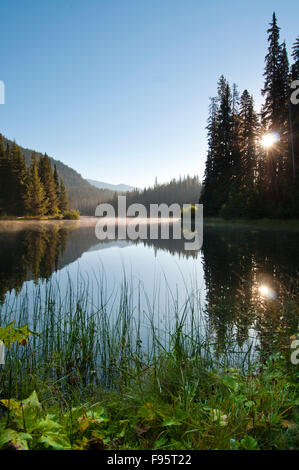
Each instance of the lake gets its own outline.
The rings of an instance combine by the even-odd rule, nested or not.
[[[203,247],[199,251],[184,251],[184,240],[129,240],[99,241],[95,235],[96,218],[82,217],[80,221],[30,221],[22,222],[0,221],[0,285],[1,325],[13,320],[20,324],[28,323],[34,330],[42,333],[51,324],[56,335],[60,334],[57,328],[64,324],[64,335],[72,330],[73,312],[82,310],[93,319],[96,311],[99,319],[105,313],[106,322],[113,332],[129,314],[133,337],[142,343],[144,350],[150,348],[150,337],[155,333],[163,345],[171,340],[171,334],[180,327],[188,334],[196,328],[196,337],[210,342],[214,355],[224,354],[233,356],[235,362],[242,361],[250,355],[255,355],[260,351],[271,352],[277,343],[285,340],[297,326],[299,320],[289,303],[297,294],[299,252],[297,231],[258,228],[251,226],[206,223],[204,227]]]

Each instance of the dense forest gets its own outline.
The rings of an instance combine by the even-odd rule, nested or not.
[[[5,147],[3,137],[0,133],[0,216],[15,216],[19,217],[28,216],[39,217],[53,217],[64,216],[69,208],[69,203],[65,187],[62,179],[59,175],[56,166],[52,169],[49,157],[46,154],[38,159],[35,153],[32,154],[31,162],[29,168],[26,164],[24,156],[19,147],[14,142],[11,147],[8,143]]]
[[[112,197],[114,192],[107,189],[100,189],[96,188],[90,184],[77,172],[60,161],[49,157],[50,162],[53,170],[54,170],[55,165],[60,176],[63,180],[68,196],[70,209],[74,209],[79,210],[81,214],[94,216],[96,206],[100,203]],[[27,166],[30,166],[32,153],[35,153],[38,159],[43,156],[41,153],[19,146],[19,148],[24,156]],[[4,145],[8,145],[11,147],[15,144],[4,137]]]
[[[134,190],[136,191],[130,191],[125,193],[127,206],[136,203],[143,204],[146,208],[151,204],[158,204],[165,203],[169,205],[175,203],[180,205],[196,203],[198,201],[201,191],[201,185],[198,176],[192,177],[188,175],[182,178],[172,180],[168,183],[162,184],[157,184],[153,187],[146,188],[142,191]],[[117,211],[117,203],[119,194],[115,193],[113,198],[108,202],[112,204]]]
[[[264,87],[262,91],[265,101],[259,114],[255,111],[253,98],[246,89],[240,96],[236,84],[231,87],[227,80],[221,75],[218,84],[218,93],[216,97],[211,98],[208,123],[208,149],[202,194],[200,200],[204,205],[205,215],[213,216],[257,218],[261,217],[282,218],[299,217],[299,105],[296,105],[289,99],[294,91],[291,87],[292,82],[299,78],[299,36],[293,46],[292,57],[293,62],[290,67],[285,43],[280,43],[280,29],[277,24],[276,16],[274,12],[267,34],[269,46],[265,60]]]

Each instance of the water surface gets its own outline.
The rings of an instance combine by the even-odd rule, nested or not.
[[[285,300],[295,295],[299,256],[297,231],[262,229],[247,226],[205,225],[203,248],[199,251],[184,251],[184,240],[145,240],[141,241],[120,240],[100,242],[95,235],[95,219],[82,217],[81,221],[0,222],[0,301],[2,305],[2,320],[10,307],[10,318],[18,313],[14,310],[15,300],[29,295],[32,303],[38,289],[41,293],[52,283],[58,286],[62,295],[71,281],[75,289],[83,282],[88,293],[88,303],[94,307],[100,302],[99,296],[104,292],[111,305],[111,311],[121,295],[121,286],[125,278],[131,293],[131,307],[138,316],[143,315],[142,323],[146,324],[146,319],[164,333],[174,325],[178,315],[183,315],[186,299],[193,295],[194,314],[201,325],[203,335],[209,334],[220,349],[231,341],[244,351],[253,342],[266,350],[277,338],[276,329],[282,327],[292,329],[298,324],[298,318],[285,309]],[[147,333],[145,327],[142,333],[144,339]]]

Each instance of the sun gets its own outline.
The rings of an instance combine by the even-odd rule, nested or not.
[[[280,138],[278,133],[273,132],[273,133],[266,134],[262,137],[261,141],[261,145],[265,148],[269,148],[277,142],[278,142]]]
[[[276,296],[276,294],[274,290],[270,287],[265,284],[261,284],[258,289],[261,296],[262,297],[268,299],[274,299]]]

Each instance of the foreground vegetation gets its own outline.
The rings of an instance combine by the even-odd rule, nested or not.
[[[290,361],[290,334],[298,329],[298,310],[296,301],[289,300],[282,306],[272,302],[271,315],[294,314],[293,330],[283,328],[283,323],[273,326],[272,342],[267,344],[267,350],[258,354],[250,342],[239,347],[233,338],[220,346],[213,342],[213,336],[204,338],[196,295],[189,295],[182,308],[175,299],[167,306],[172,319],[163,332],[158,332],[154,322],[159,311],[147,311],[148,326],[144,335],[144,317],[133,309],[133,294],[126,280],[114,300],[109,301],[105,295],[102,278],[97,299],[88,297],[89,287],[80,280],[77,286],[69,284],[65,291],[51,283],[42,291],[39,285],[34,288],[34,297],[29,293],[6,303],[1,312],[2,320],[7,325],[0,330],[0,337],[8,347],[4,366],[0,378],[0,448],[5,449],[207,449],[280,449],[299,448],[298,418],[299,406],[298,384],[299,370]],[[16,323],[8,321],[16,317],[16,311],[18,315]],[[31,325],[20,327],[26,321]]]
[[[237,450],[280,449],[299,448],[298,433],[298,374],[291,372],[286,376],[283,356],[274,355],[262,366],[257,367],[245,375],[233,368],[217,372],[209,368],[197,357],[179,360],[173,352],[159,357],[153,366],[126,370],[128,384],[109,391],[99,388],[96,396],[88,397],[78,403],[53,403],[38,399],[35,391],[25,400],[1,400],[4,415],[0,421],[0,448],[5,449],[90,449],[96,450],[109,449],[229,449]]]

